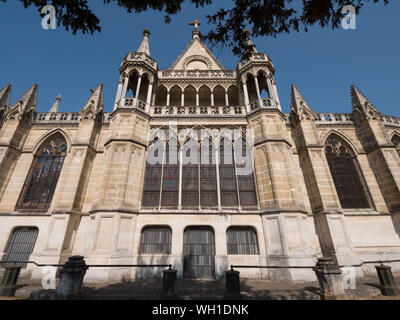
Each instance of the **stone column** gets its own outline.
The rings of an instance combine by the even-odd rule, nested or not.
[[[275,100],[276,102],[275,92],[273,88],[273,86],[271,80],[272,79],[267,78],[267,80],[268,92],[270,97],[273,102],[273,106],[274,108],[276,104]]]
[[[114,105],[114,111],[117,107],[117,103],[119,102],[121,98],[121,94],[122,92],[123,86],[122,82],[119,82],[117,91]]]
[[[139,105],[138,104],[139,98],[140,89],[141,85],[142,76],[140,76],[139,75],[138,80],[136,91],[135,100],[136,98],[135,106]]]
[[[127,92],[127,90],[129,82],[129,78],[127,75],[124,79],[123,89],[122,91],[122,95],[120,101],[124,101],[122,100],[125,99]],[[120,105],[121,107],[121,102]]]
[[[166,105],[167,106],[171,105],[170,104],[170,91],[168,90],[167,92]]]
[[[225,102],[226,106],[229,106],[229,101],[228,92],[225,92]]]
[[[244,100],[247,111],[249,114],[250,110],[249,99],[248,95],[247,86],[245,81],[242,81],[243,90],[244,94]]]
[[[184,105],[184,100],[185,102],[184,95],[184,91],[182,91],[181,96],[181,104],[182,108]]]
[[[261,98],[259,86],[257,76],[254,76],[254,79],[256,90],[259,103],[259,107],[262,108],[263,106],[263,104]]]
[[[196,107],[200,106],[199,105],[199,93],[200,92],[196,91]]]
[[[277,89],[277,87],[274,79],[273,82],[274,80],[273,85],[273,91],[275,96],[275,100],[278,108],[281,110],[280,101]]]
[[[214,104],[214,95],[212,91],[211,93],[211,97],[210,95],[211,99],[211,105],[213,108]]]
[[[149,112],[150,110],[151,97],[152,93],[153,83],[149,83],[148,92],[147,91],[146,107],[146,112]]]

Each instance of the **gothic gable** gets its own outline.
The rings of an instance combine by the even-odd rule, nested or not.
[[[223,70],[225,69],[210,51],[198,37],[195,37],[181,54],[171,67],[170,70]]]

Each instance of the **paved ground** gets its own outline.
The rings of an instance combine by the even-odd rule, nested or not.
[[[245,280],[241,279],[241,289],[242,299],[273,300],[320,300],[320,291],[317,283],[297,283],[281,281],[257,280]],[[161,290],[162,286],[161,278],[160,279],[148,280],[128,281],[116,283],[88,284],[84,286],[82,299],[133,299],[137,300],[150,299],[163,299]],[[178,279],[176,285],[177,299],[226,299],[225,290],[225,281],[195,281]],[[346,290],[347,299],[396,299],[400,300],[400,297],[392,298],[381,296],[379,281],[376,275],[371,275],[358,280],[355,290]],[[26,277],[21,277],[18,282],[18,287],[15,298],[10,298],[0,297],[1,300],[29,299],[54,299],[54,291],[43,290],[39,284],[31,284],[30,279]],[[400,274],[395,274],[396,283],[400,285]]]

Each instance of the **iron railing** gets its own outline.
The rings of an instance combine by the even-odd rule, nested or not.
[[[89,268],[106,267],[168,267],[170,271],[172,268],[172,264],[95,264],[87,265],[85,266]],[[62,267],[65,265],[63,264],[40,264],[34,261],[7,261],[5,262],[1,262],[1,267],[5,268],[10,267],[16,266],[18,264],[33,264],[39,267],[49,266],[56,267]],[[4,265],[10,265],[5,267],[4,266]]]
[[[283,268],[292,269],[311,269],[315,268],[315,265],[311,266],[272,266],[268,265],[264,266],[248,265],[230,265],[231,271],[235,268],[252,268],[269,269],[267,268],[276,269],[285,269]],[[377,264],[389,263],[400,262],[400,260],[388,260],[382,261],[384,260],[379,260],[377,261],[367,261],[357,265],[338,265],[339,268],[346,267],[360,267],[366,264],[370,264],[379,263]]]

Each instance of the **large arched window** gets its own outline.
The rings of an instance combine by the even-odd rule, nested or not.
[[[165,130],[162,138],[163,142],[157,138],[150,144],[147,154],[147,159],[143,190],[142,203],[143,208],[162,209],[196,209],[239,208],[243,210],[252,210],[257,209],[257,199],[254,175],[254,167],[251,154],[251,145],[247,144],[246,139],[238,139],[234,144],[233,139],[234,130],[225,128],[221,133],[217,130],[201,129],[196,128],[182,128],[178,133],[180,141],[186,141],[180,149],[176,136],[168,137],[169,132]],[[221,134],[219,146],[213,144],[213,136]]]
[[[29,179],[28,186],[26,189],[19,206],[19,209],[47,210],[50,206],[67,151],[67,145],[65,139],[59,132],[46,139],[39,151],[34,160],[33,165]]]
[[[259,255],[257,236],[256,232],[253,228],[249,227],[230,227],[227,231],[227,253],[230,255]]]
[[[140,246],[140,254],[171,254],[171,245],[172,233],[170,228],[166,226],[153,226],[144,228],[141,235]]]
[[[325,146],[325,150],[326,156],[331,173],[337,192],[342,208],[346,209],[367,208],[371,208],[361,179],[356,165],[358,165],[353,152],[349,145],[341,138],[335,134],[331,134],[327,140]]]

